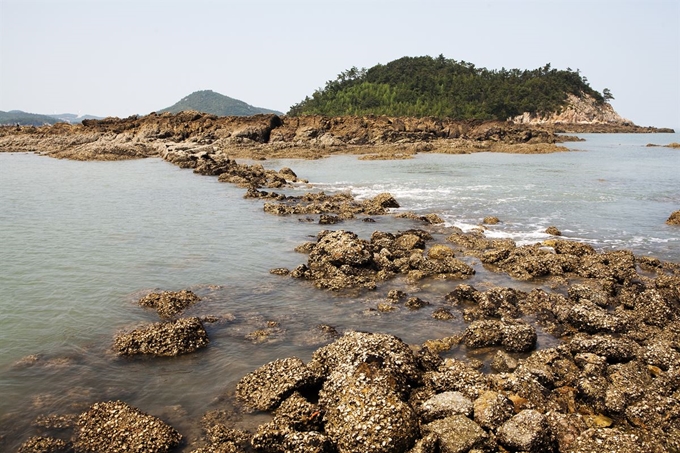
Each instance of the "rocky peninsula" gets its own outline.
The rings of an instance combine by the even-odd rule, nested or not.
[[[196,112],[183,112],[176,114],[165,113],[121,119],[85,120],[81,124],[73,125],[63,123],[45,127],[0,127],[0,150],[8,152],[35,152],[58,158],[82,160],[119,160],[178,154],[218,153],[233,157],[256,159],[286,157],[317,158],[338,153],[376,155],[388,158],[395,155],[412,155],[418,152],[465,153],[482,151],[532,153],[567,151],[556,144],[566,139],[549,128],[496,121],[461,121],[430,118],[395,118],[382,116],[344,117],[255,115],[248,117],[222,117]]]

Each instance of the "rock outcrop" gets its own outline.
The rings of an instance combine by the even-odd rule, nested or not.
[[[190,306],[201,300],[192,291],[183,290],[176,292],[164,291],[160,293],[151,293],[140,299],[138,303],[141,306],[155,309],[160,317],[164,319],[170,319],[181,313]]]
[[[317,287],[334,290],[353,287],[376,288],[377,282],[386,280],[399,274],[405,274],[411,281],[417,281],[427,277],[447,279],[463,279],[474,275],[474,269],[462,261],[454,257],[453,251],[449,249],[447,253],[442,253],[438,247],[432,254],[425,251],[426,241],[432,239],[429,233],[422,230],[409,230],[395,234],[377,231],[373,233],[370,240],[360,239],[355,233],[341,230],[328,232],[324,230],[318,234],[316,243],[308,243],[305,248],[309,253],[308,263],[300,265],[289,274],[293,277],[312,281]]]
[[[680,225],[680,210],[673,212],[666,221],[667,224],[672,225]]]
[[[193,352],[208,345],[209,339],[202,322],[196,317],[182,318],[172,321],[148,324],[142,327],[117,335],[114,340],[113,349],[118,355],[128,355],[145,354],[157,356],[175,356]]]
[[[672,129],[665,128],[645,127],[637,126],[631,121],[620,116],[608,102],[599,102],[591,96],[577,96],[573,94],[568,94],[566,106],[557,112],[546,115],[525,113],[511,119],[514,123],[519,124],[539,126],[553,126],[557,132],[585,133],[594,132],[606,133],[629,132],[639,133],[652,132],[673,132]]]
[[[554,152],[562,149],[553,145],[562,139],[549,129],[506,122],[460,121],[429,118],[353,117],[324,117],[320,116],[282,117],[275,115],[256,115],[248,117],[222,117],[196,112],[187,111],[176,114],[167,113],[98,120],[85,120],[79,125],[60,123],[50,127],[0,127],[0,151],[17,152],[37,152],[55,157],[82,160],[116,160],[160,156],[177,163],[199,158],[200,153],[236,157],[260,158],[269,157],[318,157],[335,153],[377,154],[387,156],[432,151],[458,153],[481,151],[513,151],[513,146],[517,146],[518,152]]]

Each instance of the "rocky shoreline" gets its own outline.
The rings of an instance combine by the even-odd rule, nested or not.
[[[445,226],[434,212],[424,216],[406,214],[415,227],[399,232],[375,231],[367,240],[348,230],[321,230],[314,240],[297,247],[308,259],[294,269],[274,268],[271,272],[325,290],[379,291],[384,282],[400,279],[414,285],[437,278],[452,281],[452,291],[439,301],[426,301],[407,295],[408,287],[390,291],[374,310],[386,314],[402,309],[415,310],[436,303],[438,319],[463,318],[467,327],[451,336],[409,345],[396,337],[378,332],[345,332],[340,336],[330,325],[323,328],[328,338],[307,363],[296,357],[279,358],[241,377],[233,397],[235,412],[209,411],[197,424],[203,428],[203,438],[191,443],[167,423],[121,401],[98,401],[79,414],[62,414],[45,424],[44,434],[26,439],[19,452],[167,452],[179,449],[196,453],[229,452],[390,452],[431,453],[499,451],[516,452],[680,452],[680,264],[635,255],[627,251],[597,252],[591,246],[559,237],[525,247],[511,241],[487,239],[481,228],[471,234]],[[19,150],[43,152],[34,143],[63,144],[48,154],[55,157],[98,158],[159,156],[183,168],[243,187],[247,198],[260,199],[266,212],[276,215],[297,215],[324,226],[338,222],[369,221],[375,216],[388,215],[400,204],[389,193],[361,202],[346,194],[328,195],[314,191],[297,198],[266,190],[306,183],[290,169],[271,170],[235,162],[231,150],[255,148],[249,157],[256,157],[278,132],[285,138],[286,125],[278,125],[275,116],[253,118],[243,132],[218,139],[213,117],[199,116],[188,131],[177,121],[171,146],[143,119],[84,124],[94,130],[90,143],[73,139],[84,135],[45,131],[1,135],[0,148],[12,142]],[[156,311],[161,321],[116,334],[111,348],[119,355],[176,356],[211,347],[204,325],[217,318],[182,317],[185,310],[202,302],[192,292],[156,293],[140,298],[139,305]],[[505,286],[479,290],[464,282],[474,271],[467,261],[480,262],[486,270],[538,285],[530,293]],[[485,129],[468,129],[465,133],[511,141],[527,131],[521,128],[512,133],[484,125]],[[234,423],[242,414],[254,411],[270,414],[268,421],[249,432]],[[557,346],[537,349],[538,329],[560,340]],[[413,141],[420,147],[422,135],[438,141],[436,129],[414,131],[405,127],[404,133],[421,134]],[[147,127],[157,140],[133,138]],[[347,126],[314,120],[325,130]],[[462,358],[442,358],[450,350],[459,350]],[[213,142],[190,141],[214,133]],[[315,153],[335,146],[314,144]],[[180,116],[155,116],[170,123]],[[112,146],[94,151],[106,139]],[[283,139],[281,149],[297,147]],[[490,359],[478,360],[480,350]],[[298,136],[300,124],[290,128]],[[50,435],[58,424],[60,435]]]
[[[495,121],[461,121],[430,118],[352,117],[323,117],[319,116],[281,117],[274,115],[257,115],[249,117],[221,117],[195,112],[184,112],[177,114],[152,114],[142,117],[135,116],[123,119],[85,120],[80,125],[58,124],[47,127],[0,127],[0,150],[8,152],[36,152],[54,157],[81,160],[122,160],[180,153],[195,154],[203,152],[218,153],[232,157],[258,159],[281,157],[317,158],[337,153],[372,155],[384,158],[413,155],[418,152],[465,153],[482,151],[532,153],[567,151],[556,144],[567,139],[548,128]]]

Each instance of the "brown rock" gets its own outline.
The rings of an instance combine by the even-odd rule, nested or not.
[[[556,236],[560,236],[562,235],[561,231],[554,226],[549,226],[545,231],[545,233],[551,235]]]
[[[182,436],[174,429],[160,420],[120,401],[96,403],[86,412],[79,417],[77,424],[76,438],[74,443],[77,451],[97,453],[120,453],[124,452],[153,453],[162,453],[170,451],[180,443]]]
[[[257,370],[243,377],[237,385],[236,396],[250,408],[265,411],[278,407],[280,403],[294,392],[312,384],[315,379],[312,373],[299,358],[293,357],[292,358],[280,359],[264,365]]]
[[[186,290],[175,292],[165,291],[161,293],[152,293],[142,298],[138,302],[140,306],[146,307],[155,308],[161,318],[166,319],[170,319],[175,316],[182,313],[185,309],[200,301],[200,298],[190,291]]]
[[[114,340],[113,348],[119,355],[149,354],[157,356],[175,356],[193,352],[208,345],[209,339],[201,321],[195,317],[190,318],[182,318],[175,321],[148,324],[144,327],[126,333],[118,334]]]
[[[680,210],[673,212],[666,221],[667,224],[672,225],[680,225]]]

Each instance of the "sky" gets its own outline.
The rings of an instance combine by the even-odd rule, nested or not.
[[[0,0],[0,111],[17,110],[45,114],[70,113],[125,117],[135,114],[143,115],[170,106],[193,91],[209,89],[253,105],[285,112],[346,69],[370,67],[406,56],[438,55],[492,69],[535,69],[549,63],[554,69],[579,69],[594,90],[610,89],[615,98],[611,104],[620,115],[640,125],[680,128],[680,1],[676,0],[438,0],[270,0],[226,1],[193,0]]]

